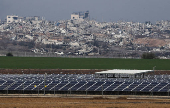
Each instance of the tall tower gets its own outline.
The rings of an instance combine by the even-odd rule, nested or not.
[[[85,11],[87,12],[84,12],[84,19],[89,19],[89,11]]]

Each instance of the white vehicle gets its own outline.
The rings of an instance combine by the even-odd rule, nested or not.
[[[62,52],[55,52],[55,54],[61,55],[65,54]]]

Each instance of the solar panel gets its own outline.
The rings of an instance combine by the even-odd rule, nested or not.
[[[120,78],[105,78],[99,79],[101,78],[95,78],[94,75],[90,75],[81,74],[83,75],[78,74],[78,75],[73,74],[69,75],[65,74],[49,74],[51,75],[46,75],[45,86],[46,91],[53,91],[54,89],[60,91],[70,91],[68,90],[75,91],[103,91],[131,91],[152,92],[165,92],[169,91],[170,85],[169,83],[170,79],[169,80],[169,75],[155,75],[154,78],[148,77],[147,77],[143,79],[136,79],[130,78],[132,79]],[[44,90],[44,75],[37,74],[21,74],[23,75],[15,74],[1,74],[0,79],[0,90],[32,90],[34,91],[38,89],[40,90]]]

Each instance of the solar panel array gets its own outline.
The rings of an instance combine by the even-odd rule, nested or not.
[[[46,75],[44,78],[44,75],[40,74],[1,74],[0,77],[0,90],[33,90],[31,91],[38,90],[44,90],[44,86],[46,91],[55,91],[53,90],[60,91],[127,91],[156,92],[168,92],[170,87],[170,84],[169,75],[162,75],[148,76],[143,79],[123,78],[107,78],[109,79],[103,78],[97,78],[92,74],[77,74],[79,75],[73,74],[54,74]]]

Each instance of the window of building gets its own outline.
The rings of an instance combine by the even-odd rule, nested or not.
[[[14,20],[17,20],[19,18],[17,17],[13,17]]]

